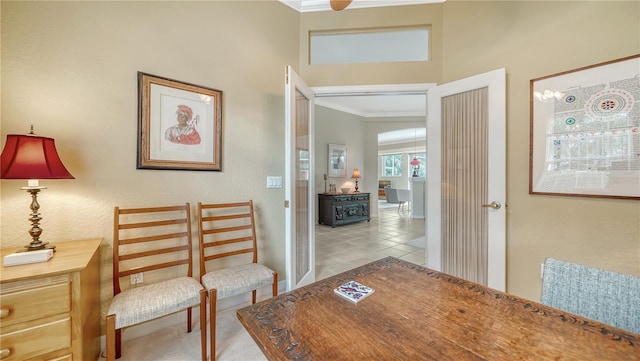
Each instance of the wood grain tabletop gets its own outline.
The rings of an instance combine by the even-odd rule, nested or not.
[[[392,257],[388,257],[380,260],[294,290],[237,311],[237,316],[269,360],[440,360],[640,360],[640,336],[626,331],[575,315]],[[334,288],[352,279],[374,289],[374,293],[356,304],[333,293]]]

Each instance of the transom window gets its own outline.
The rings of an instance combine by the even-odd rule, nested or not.
[[[415,27],[407,28],[357,29],[330,31],[313,31],[309,33],[310,49],[310,58],[309,63],[313,65],[320,64],[352,64],[359,63],[392,62],[429,61],[429,25]]]

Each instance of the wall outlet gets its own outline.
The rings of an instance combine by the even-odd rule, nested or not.
[[[140,273],[130,275],[130,284],[133,285],[143,283],[143,274],[142,272]]]

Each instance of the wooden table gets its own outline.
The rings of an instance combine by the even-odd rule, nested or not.
[[[485,360],[640,360],[640,336],[606,325],[423,267],[394,258],[389,257],[238,310],[237,316],[267,357],[273,360]],[[375,289],[375,293],[355,304],[333,293],[333,288],[349,280],[355,280]]]

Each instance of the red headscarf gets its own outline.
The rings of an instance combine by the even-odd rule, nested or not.
[[[189,107],[185,105],[179,105],[178,108],[179,109],[186,113],[187,117],[188,117],[187,121],[191,120],[192,118],[192,109]]]

